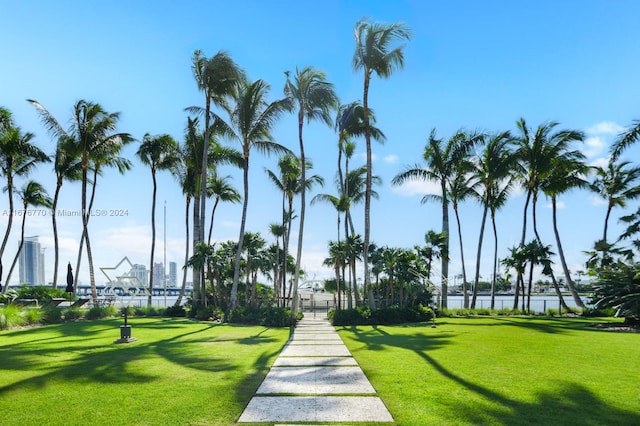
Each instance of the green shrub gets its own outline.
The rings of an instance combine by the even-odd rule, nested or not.
[[[220,308],[209,306],[198,305],[193,312],[193,318],[200,320],[204,320],[223,321],[224,319],[224,314]]]
[[[291,315],[291,311],[286,308],[269,306],[265,307],[239,307],[229,312],[228,322],[246,324],[267,326],[268,327],[286,327],[292,325]]]
[[[173,305],[166,308],[165,315],[169,317],[186,317],[187,314],[185,308],[182,306],[177,306]]]
[[[104,307],[94,306],[87,311],[86,318],[89,319],[97,319],[102,318],[113,317],[118,315],[118,310],[113,306],[106,306]]]
[[[395,324],[411,322],[424,322],[433,318],[433,312],[430,308],[419,305],[418,307],[408,308],[400,308],[396,306],[380,309],[372,312],[368,306],[361,306],[353,309],[341,310],[334,310],[330,311],[328,316],[333,325],[364,325],[387,324]]]
[[[22,315],[22,310],[20,307],[13,305],[9,305],[4,307],[0,308],[0,329],[6,329],[24,325],[26,323],[25,319]]]
[[[71,296],[62,289],[58,288],[54,289],[52,287],[38,286],[28,286],[24,285],[17,289],[17,299],[37,299],[41,303],[42,303],[53,298],[63,298],[68,299],[73,296]]]
[[[86,313],[86,309],[75,307],[73,308],[69,308],[63,309],[63,316],[65,320],[75,320],[79,319],[84,318]]]
[[[49,308],[41,310],[42,314],[41,322],[44,324],[54,324],[62,322],[64,320],[63,311],[64,310],[54,307],[53,308]]]
[[[128,317],[129,316],[133,316],[137,315],[137,308],[132,306],[125,306],[120,309],[120,314],[123,315],[126,313]]]

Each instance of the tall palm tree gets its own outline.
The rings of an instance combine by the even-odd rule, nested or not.
[[[440,199],[442,206],[442,230],[446,238],[445,248],[442,253],[441,262],[441,272],[442,276],[441,289],[441,308],[447,308],[449,250],[449,197],[452,177],[458,164],[466,158],[471,148],[482,139],[480,135],[460,130],[445,143],[436,137],[435,128],[431,133],[423,154],[425,166],[416,165],[406,169],[394,177],[392,181],[392,185],[401,185],[409,181],[436,181],[440,186]]]
[[[557,224],[557,197],[573,189],[588,188],[588,182],[584,179],[590,169],[584,162],[585,157],[580,151],[571,151],[554,159],[552,168],[542,181],[541,190],[551,199],[552,211],[552,219],[555,238],[558,252],[567,285],[577,306],[584,309],[584,304],[578,293],[574,282],[567,265],[561,240]]]
[[[155,218],[157,191],[157,184],[156,173],[160,170],[171,170],[179,163],[178,145],[176,141],[168,134],[153,136],[148,133],[146,133],[136,153],[141,162],[150,168],[153,186],[152,194],[151,221],[152,228],[150,260],[148,307],[152,307],[152,302],[154,270],[155,243],[156,229]]]
[[[303,136],[304,121],[319,120],[328,125],[332,124],[330,112],[338,107],[338,99],[333,86],[327,79],[326,75],[323,71],[310,67],[306,67],[301,70],[297,69],[293,81],[289,77],[288,71],[284,91],[285,95],[290,99],[293,108],[297,108],[298,124],[298,137],[300,153],[300,167],[301,171],[299,229],[296,262],[296,270],[294,276],[293,298],[297,299],[298,284],[302,253],[306,207],[306,160]],[[295,305],[291,315],[295,315],[297,305]]]
[[[264,80],[258,80],[254,82],[242,85],[236,99],[236,104],[232,114],[232,122],[236,132],[236,138],[240,141],[243,155],[243,205],[238,244],[234,265],[234,275],[230,298],[230,309],[234,309],[237,304],[237,292],[240,275],[240,265],[246,222],[249,194],[249,184],[248,180],[250,153],[253,148],[265,153],[285,153],[290,152],[287,148],[273,141],[270,132],[274,124],[289,107],[289,99],[283,99],[268,103],[267,98],[270,87]]]
[[[78,153],[73,151],[75,148],[72,140],[65,137],[58,138],[54,159],[54,171],[56,175],[56,188],[54,194],[51,212],[54,238],[54,264],[53,287],[57,288],[57,283],[59,259],[59,242],[57,224],[57,208],[60,192],[63,184],[65,180],[72,182],[80,181],[82,175]]]
[[[629,161],[616,162],[610,160],[606,168],[596,167],[596,176],[591,185],[592,190],[602,197],[607,202],[607,208],[605,217],[602,241],[606,244],[607,240],[608,224],[613,207],[626,207],[628,201],[633,200],[640,197],[640,167],[631,165]]]
[[[191,112],[196,112],[204,115],[204,142],[202,146],[201,166],[199,180],[199,185],[200,210],[197,223],[194,223],[194,242],[204,240],[204,227],[205,223],[207,188],[206,188],[212,120],[220,122],[221,118],[212,112],[212,105],[221,108],[230,114],[232,110],[229,101],[237,94],[239,85],[243,84],[246,78],[243,70],[235,63],[227,52],[220,51],[210,58],[204,57],[202,50],[195,50],[192,59],[192,70],[199,89],[205,96],[205,105],[204,109],[192,107],[186,109]]]
[[[35,100],[28,100],[36,107],[43,123],[52,136],[59,139],[64,137],[73,142],[75,152],[78,152],[82,173],[81,205],[83,229],[82,236],[86,242],[90,281],[93,302],[97,304],[97,294],[91,249],[88,228],[90,213],[87,203],[87,186],[89,182],[89,172],[93,169],[95,177],[99,171],[101,163],[112,161],[123,146],[134,140],[129,134],[117,132],[117,123],[120,117],[120,113],[108,113],[99,104],[83,100],[77,101],[73,108],[72,123],[68,130],[64,129],[50,112]],[[127,163],[118,159],[117,165],[121,172]],[[96,183],[94,179],[93,185],[95,190]]]
[[[235,187],[230,182],[232,176],[220,176],[215,170],[209,174],[208,181],[208,192],[211,197],[214,198],[214,204],[212,208],[210,223],[208,234],[207,243],[211,245],[211,242],[215,213],[220,201],[224,202],[237,203],[241,201],[242,197]]]
[[[185,252],[182,283],[180,292],[176,302],[175,306],[180,306],[185,293],[187,277],[187,265],[189,258],[190,233],[189,218],[191,201],[196,194],[196,182],[199,177],[199,168],[201,165],[200,156],[202,152],[200,139],[197,127],[198,120],[193,118],[188,118],[183,143],[179,148],[179,161],[171,171],[178,182],[185,198]],[[194,280],[193,287],[193,300],[196,301],[200,300],[200,291],[199,280]]]
[[[368,287],[370,281],[368,260],[368,250],[370,242],[370,215],[372,180],[372,163],[371,128],[369,102],[369,88],[371,78],[374,72],[379,78],[388,78],[395,70],[404,67],[404,46],[393,47],[393,45],[404,40],[410,40],[411,32],[405,24],[401,23],[390,24],[374,23],[364,18],[355,23],[354,34],[356,46],[352,62],[354,70],[362,70],[364,75],[363,94],[363,120],[365,132],[366,154],[366,179],[364,217],[364,248],[363,259],[365,259],[364,268],[364,286]]]
[[[280,261],[281,255],[284,260],[284,250],[281,254],[280,244],[280,240],[284,235],[285,231],[283,225],[278,223],[273,223],[269,225],[269,231],[276,239],[276,243],[273,247],[274,255],[274,265],[273,272],[274,292],[276,296],[276,301],[279,307],[281,300],[281,295],[284,296],[284,287],[281,282],[280,278],[281,272],[284,268],[285,263]]]
[[[41,150],[31,142],[34,137],[33,133],[24,133],[20,127],[14,125],[11,114],[8,110],[2,109],[0,112],[0,125],[2,128],[0,131],[0,172],[5,178],[9,206],[7,226],[2,243],[0,247],[0,260],[4,252],[11,231],[14,213],[13,190],[14,192],[14,179],[19,176],[26,177],[38,164],[50,161],[50,158]]]
[[[475,309],[479,281],[482,246],[484,235],[484,231],[487,215],[492,205],[496,208],[500,205],[498,201],[502,201],[498,196],[516,161],[515,153],[508,148],[512,141],[511,135],[508,131],[496,134],[489,137],[480,156],[477,161],[475,173],[475,177],[477,180],[477,197],[483,207],[483,212],[480,229],[480,233],[478,242],[474,283],[473,295],[470,308]],[[494,254],[494,266],[495,262],[497,254]],[[494,244],[497,242],[494,238]]]
[[[11,276],[19,258],[23,246],[26,218],[28,216],[27,211],[29,206],[50,208],[52,205],[52,200],[47,194],[43,186],[37,182],[33,181],[28,181],[19,192],[19,195],[23,203],[23,211],[21,229],[21,234],[19,246],[7,275],[5,288],[8,287]]]

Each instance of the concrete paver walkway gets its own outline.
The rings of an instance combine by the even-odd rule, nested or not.
[[[326,318],[316,319],[307,316],[298,323],[293,334],[239,419],[238,423],[271,422],[290,424],[296,422],[393,422],[393,418],[348,350],[335,330]]]

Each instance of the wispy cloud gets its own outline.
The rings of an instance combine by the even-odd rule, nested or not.
[[[592,158],[601,155],[606,146],[606,142],[599,136],[591,136],[593,137],[588,137],[584,140],[584,144],[583,153],[587,158]]]
[[[396,155],[389,155],[385,157],[384,157],[383,161],[388,164],[397,164],[399,160],[399,157]]]
[[[616,135],[625,130],[625,128],[612,121],[602,121],[586,129],[587,134],[600,135]]]
[[[422,195],[431,194],[440,195],[441,193],[439,185],[437,183],[429,181],[427,182],[422,181],[410,180],[399,186],[392,186],[392,192],[400,195],[409,197],[417,195]]]

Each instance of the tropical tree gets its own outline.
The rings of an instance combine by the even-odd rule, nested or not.
[[[401,185],[409,181],[433,181],[438,183],[440,187],[440,199],[442,206],[442,231],[445,235],[446,239],[441,259],[441,272],[442,276],[441,287],[441,307],[445,309],[447,305],[449,250],[449,197],[452,177],[455,175],[454,171],[460,162],[466,159],[472,146],[481,140],[482,136],[460,130],[445,143],[436,137],[435,128],[431,133],[423,154],[425,166],[416,165],[406,169],[394,177],[392,181],[392,185]]]
[[[20,243],[6,278],[6,282],[5,289],[9,286],[9,282],[20,255],[21,251],[23,247],[26,218],[28,215],[28,206],[51,208],[52,204],[52,200],[47,194],[43,186],[37,182],[31,180],[26,183],[19,192],[19,195],[23,202],[23,206]]]
[[[590,168],[584,162],[585,157],[580,151],[572,151],[563,154],[555,158],[550,171],[544,178],[542,182],[541,188],[545,195],[551,199],[553,228],[559,257],[567,285],[577,306],[584,309],[584,304],[578,293],[570,272],[567,265],[557,223],[557,197],[573,189],[588,188],[589,185],[585,178]]]
[[[470,308],[475,309],[479,283],[481,256],[485,225],[488,212],[492,210],[492,219],[497,208],[504,203],[504,193],[502,189],[516,162],[515,154],[508,148],[512,141],[511,134],[507,131],[489,136],[481,154],[477,160],[476,168],[474,174],[477,181],[477,189],[476,196],[484,208],[481,221],[477,252],[473,294]],[[495,280],[497,256],[497,236],[494,229],[494,271],[491,288],[495,288]]]
[[[615,142],[611,148],[611,160],[616,161],[619,157],[621,153],[631,145],[636,142],[640,139],[640,120],[635,120],[632,125],[632,126],[620,134]]]
[[[156,226],[155,218],[157,191],[157,184],[156,173],[160,170],[170,170],[176,167],[179,161],[179,148],[177,142],[168,134],[153,136],[148,133],[146,133],[136,153],[141,162],[150,167],[153,186],[152,194],[151,221],[152,230],[151,241],[149,282],[148,307],[152,307],[152,301],[153,287]]]
[[[0,261],[4,252],[12,227],[14,212],[14,200],[13,202],[14,180],[17,177],[26,177],[38,164],[50,161],[50,158],[41,150],[31,142],[34,137],[33,133],[24,133],[21,128],[14,125],[10,111],[0,107],[0,172],[5,178],[9,206],[7,226],[0,249]]]
[[[109,113],[99,104],[83,100],[78,101],[73,108],[72,124],[66,131],[53,116],[40,104],[34,100],[28,100],[36,107],[44,125],[54,138],[65,138],[74,145],[73,151],[78,153],[80,159],[81,175],[81,205],[83,229],[82,236],[87,246],[87,255],[89,266],[89,275],[93,301],[97,304],[97,291],[95,285],[95,277],[88,228],[90,212],[87,202],[87,186],[90,182],[89,173],[92,169],[94,173],[93,189],[95,194],[95,179],[100,169],[101,164],[115,164],[122,171],[126,169],[128,162],[116,156],[123,146],[134,139],[128,134],[116,132],[117,124],[120,117],[120,113]]]
[[[243,201],[242,216],[238,241],[239,241],[234,264],[234,275],[230,298],[230,308],[234,309],[237,304],[237,291],[240,275],[240,265],[246,222],[249,194],[249,182],[248,178],[250,154],[253,148],[265,153],[279,153],[283,154],[289,152],[287,148],[273,141],[270,132],[274,124],[289,107],[290,103],[288,99],[283,99],[268,103],[267,98],[270,87],[264,80],[258,80],[252,83],[247,83],[242,85],[236,98],[236,104],[231,116],[233,125],[236,130],[236,138],[240,141],[243,157]]]
[[[364,247],[363,258],[368,260],[368,250],[370,242],[370,214],[372,183],[372,170],[371,126],[369,102],[369,89],[371,78],[374,73],[381,78],[388,78],[395,70],[404,67],[404,46],[392,47],[398,42],[411,39],[411,32],[405,24],[401,23],[390,24],[374,23],[364,18],[355,23],[354,35],[356,46],[352,61],[354,70],[362,70],[364,75],[363,94],[363,119],[366,148],[366,181],[364,209]],[[368,287],[370,280],[368,261],[364,261],[364,287]]]
[[[626,161],[619,162],[609,161],[606,168],[597,166],[595,169],[597,175],[591,185],[592,190],[604,199],[607,204],[602,241],[605,245],[607,242],[607,237],[608,225],[611,213],[614,207],[626,207],[628,201],[636,199],[640,196],[640,167],[636,166],[632,166],[630,162]]]
[[[296,262],[296,269],[294,277],[293,297],[296,301],[302,253],[306,207],[306,160],[303,136],[304,121],[319,120],[328,125],[332,124],[330,111],[338,107],[338,98],[332,84],[328,81],[325,73],[312,67],[306,67],[301,70],[297,69],[293,82],[290,78],[287,71],[287,80],[284,88],[284,92],[291,102],[293,108],[297,108],[298,124],[298,137],[300,153],[300,168],[301,172],[299,229]],[[295,315],[295,306],[292,310],[292,315]]]
[[[78,153],[74,151],[75,147],[72,139],[62,137],[58,139],[54,156],[54,171],[56,175],[56,184],[51,211],[53,232],[54,236],[54,264],[53,287],[57,288],[57,283],[59,259],[59,242],[57,224],[57,208],[60,192],[63,184],[65,180],[71,182],[80,181],[82,175]]]
[[[210,223],[207,242],[209,245],[211,242],[215,213],[218,205],[220,201],[224,202],[237,203],[241,201],[242,197],[235,187],[230,182],[232,176],[220,176],[215,170],[209,174],[208,181],[208,194],[214,198],[214,204],[212,208]]]
[[[345,242],[333,241],[328,241],[328,250],[329,256],[323,260],[323,264],[332,267],[334,271],[336,282],[337,306],[338,310],[342,309],[342,299],[341,292],[344,291],[345,281],[346,283],[345,274],[345,270],[348,263],[348,256]]]
[[[212,106],[221,108],[230,114],[232,110],[229,101],[238,93],[238,88],[245,80],[245,73],[232,59],[226,51],[220,51],[210,58],[204,57],[202,50],[195,50],[192,59],[192,70],[199,90],[203,92],[205,97],[205,109],[194,107],[186,108],[190,112],[204,115],[204,141],[202,145],[201,165],[198,188],[200,201],[199,206],[200,210],[197,223],[194,223],[194,242],[204,240],[204,221],[206,212],[207,182],[208,163],[211,133],[213,126],[212,120],[223,124],[222,119],[212,111]]]

